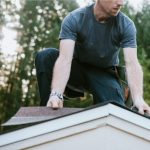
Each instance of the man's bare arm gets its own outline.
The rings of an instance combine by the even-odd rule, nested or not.
[[[134,106],[138,108],[139,112],[139,113],[144,114],[145,110],[150,116],[150,108],[146,103],[144,100],[143,95],[143,73],[142,68],[137,58],[137,49],[135,48],[125,48],[123,49],[124,53],[125,62],[126,66],[127,76],[128,83],[130,88],[133,101]]]
[[[54,91],[63,94],[67,83],[69,78],[70,74],[72,59],[74,51],[74,49],[75,41],[69,39],[65,39],[60,41],[60,50],[59,57],[58,57],[54,66],[53,73],[52,83],[51,88],[52,93]],[[49,102],[48,100],[47,106],[55,108],[63,107],[63,103],[57,96],[53,96],[49,98]]]

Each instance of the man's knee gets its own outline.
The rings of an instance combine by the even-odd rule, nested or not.
[[[35,60],[35,64],[37,71],[43,71],[47,70],[48,67],[53,67],[54,64],[58,56],[59,52],[57,49],[53,48],[46,48],[48,49],[43,49],[45,50],[39,51],[36,55]]]
[[[52,58],[55,57],[56,58],[57,57],[59,52],[58,51],[57,49],[53,48],[49,48],[42,50],[38,52],[37,53],[35,59],[36,60],[41,60],[39,61],[46,59],[50,57]]]

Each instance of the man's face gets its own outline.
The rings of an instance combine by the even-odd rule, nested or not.
[[[116,16],[119,12],[124,3],[124,0],[98,0],[98,5],[100,5],[104,12],[105,13],[109,16]]]

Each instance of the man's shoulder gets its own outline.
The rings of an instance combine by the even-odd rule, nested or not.
[[[70,11],[71,16],[76,17],[74,18],[78,18],[82,17],[90,11],[86,11],[89,10],[92,6],[94,4],[90,4],[90,5],[83,7],[78,8],[74,10],[71,12]]]
[[[85,14],[83,13],[85,13],[86,7],[82,7],[78,8],[74,10],[71,12],[69,12],[73,15]]]
[[[117,14],[117,19],[119,22],[119,24],[123,24],[130,25],[128,24],[133,24],[135,23],[131,20],[132,19],[128,17],[125,13],[121,12],[119,12],[118,16]]]

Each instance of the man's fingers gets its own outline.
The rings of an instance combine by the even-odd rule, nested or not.
[[[150,116],[150,108],[148,104],[143,100],[142,99],[140,100],[135,101],[134,106],[135,107],[138,109],[138,113],[143,114],[141,115],[146,115]]]
[[[144,111],[143,107],[139,107],[138,110],[139,113],[143,115],[144,115]]]
[[[59,103],[59,107],[62,108],[63,108],[63,101],[60,101]]]
[[[144,109],[147,115],[148,114],[150,117],[150,107],[148,106],[146,107],[144,108],[146,109]]]
[[[143,115],[147,115],[146,114],[150,116],[150,107],[144,107],[146,108],[140,107],[138,112]]]
[[[51,107],[54,109],[58,109],[59,107],[59,102],[57,101],[51,101],[52,105]]]
[[[51,107],[53,109],[63,108],[63,101],[59,100],[50,100],[52,101],[48,101],[47,106],[47,107]]]
[[[52,105],[51,101],[48,101],[47,106],[48,107],[52,107]]]

